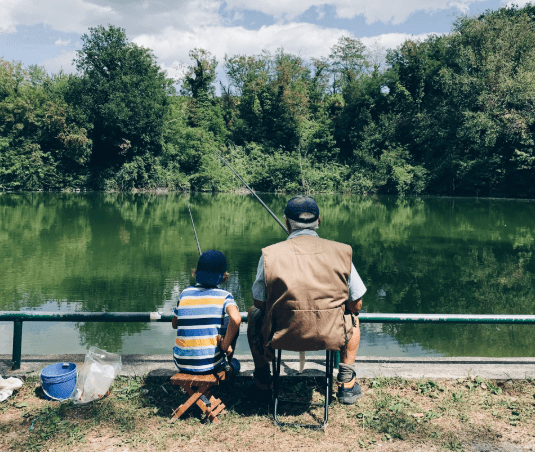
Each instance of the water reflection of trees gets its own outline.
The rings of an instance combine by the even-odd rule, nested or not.
[[[0,262],[3,269],[0,286],[0,310],[17,310],[23,307],[39,307],[45,300],[59,300],[63,303],[75,302],[85,311],[153,311],[163,306],[180,279],[181,288],[190,282],[189,273],[195,267],[198,255],[187,209],[186,198],[191,206],[202,249],[218,249],[227,256],[231,275],[227,288],[234,294],[242,311],[252,304],[251,289],[261,248],[286,237],[279,226],[252,197],[226,194],[210,195],[59,194],[24,193],[0,195]],[[322,217],[321,236],[351,244],[354,250],[353,260],[368,288],[364,301],[368,312],[483,313],[533,313],[535,265],[532,260],[534,203],[524,202],[433,198],[357,197],[317,195]],[[513,357],[515,350],[533,345],[528,336],[517,333],[525,330],[479,326],[474,328],[447,326],[448,331],[425,325],[385,325],[382,329],[403,344],[418,342],[424,347],[448,354],[470,354],[466,344],[486,345],[491,342],[512,344],[502,348]],[[143,331],[145,324],[108,324],[88,323],[78,325],[83,343],[119,350],[124,337]],[[263,194],[264,201],[281,219],[288,195]]]
[[[371,244],[362,248],[367,255],[362,271],[370,280],[370,294],[365,301],[368,312],[395,312],[507,314],[533,314],[534,287],[532,249],[533,228],[528,220],[533,213],[533,203],[523,203],[442,199],[438,200],[426,200],[423,212],[426,218],[424,223],[409,224],[410,234],[403,240],[390,240],[389,244]],[[441,327],[434,325],[383,325],[383,331],[393,336],[403,345],[419,343],[423,348],[454,356],[524,356],[533,354],[535,340],[525,326],[475,326],[447,325]]]

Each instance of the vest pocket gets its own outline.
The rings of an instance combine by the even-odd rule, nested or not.
[[[275,331],[271,339],[270,344],[273,349],[280,349],[294,351],[339,350],[346,344],[346,336],[347,324],[345,324],[345,319],[343,306],[338,308],[326,310],[279,310],[273,313],[273,330]]]

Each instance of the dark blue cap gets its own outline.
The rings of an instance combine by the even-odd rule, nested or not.
[[[208,250],[202,254],[199,258],[196,271],[196,282],[199,284],[215,286],[221,283],[223,276],[227,269],[227,264],[225,256],[221,252],[213,250]]]
[[[289,219],[297,222],[304,223],[311,223],[317,220],[319,216],[319,208],[317,204],[313,198],[308,196],[296,196],[288,201],[287,205],[284,211],[284,215]],[[304,213],[308,213],[314,215],[309,218],[303,218],[301,215]]]

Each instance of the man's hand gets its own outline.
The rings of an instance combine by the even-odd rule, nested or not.
[[[351,312],[358,314],[359,312],[362,308],[362,298],[357,299],[359,300],[347,301],[346,306]]]

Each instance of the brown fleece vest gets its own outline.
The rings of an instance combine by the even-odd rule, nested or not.
[[[320,350],[338,350],[347,344],[352,335],[351,316],[344,316],[345,304],[348,299],[348,281],[351,269],[352,250],[349,245],[327,240],[315,236],[303,235],[270,246],[263,249],[266,290],[266,314],[262,330],[267,354],[269,349],[281,349],[295,351]]]

